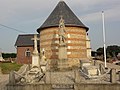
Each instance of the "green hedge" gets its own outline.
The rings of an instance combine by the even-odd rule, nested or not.
[[[2,53],[2,57],[5,58],[16,58],[16,53]]]

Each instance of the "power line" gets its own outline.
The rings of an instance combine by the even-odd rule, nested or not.
[[[2,24],[1,24],[0,25],[2,26],[15,31],[23,33],[28,33],[23,31],[10,27]]]

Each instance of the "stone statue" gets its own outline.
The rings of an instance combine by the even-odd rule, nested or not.
[[[5,61],[2,56],[2,52],[0,52],[0,61]]]
[[[41,69],[44,71],[42,72],[46,72],[47,66],[47,60],[45,56],[45,49],[43,48],[41,52],[41,58],[40,63]]]
[[[66,38],[66,34],[64,21],[62,17],[61,18],[59,22],[59,28],[58,32],[59,38],[59,42],[58,53],[58,57],[59,61],[58,63],[59,65],[58,64],[59,68],[63,69],[61,68],[66,68],[67,64],[67,51]]]
[[[61,17],[60,21],[59,22],[59,32],[58,30],[59,38],[59,44],[61,45],[65,45],[66,43],[66,38],[65,34],[66,34],[64,22],[63,18]]]
[[[43,48],[41,52],[41,61],[46,61],[45,53],[45,49]]]

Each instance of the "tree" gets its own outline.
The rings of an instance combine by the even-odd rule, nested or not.
[[[108,58],[112,57],[116,57],[118,54],[119,52],[120,54],[120,46],[114,45],[109,45],[111,46],[107,46],[106,51],[107,56]],[[98,56],[100,56],[104,55],[104,51],[103,47],[101,47],[96,50]]]
[[[92,51],[91,54],[93,57],[97,56],[97,52],[96,51]]]
[[[104,49],[103,51],[103,47],[101,47],[96,50],[98,56],[99,56],[103,55]]]
[[[3,58],[16,58],[16,53],[2,53]]]
[[[113,57],[115,57],[119,54],[117,53],[120,53],[120,46],[114,45],[110,46],[108,46],[107,49],[107,54]]]

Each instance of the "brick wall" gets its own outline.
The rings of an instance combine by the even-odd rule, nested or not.
[[[31,46],[27,46],[25,47],[17,47],[17,63],[22,64],[28,64],[30,62],[31,64],[32,60],[32,56],[28,57],[27,58],[25,53],[27,49],[29,49],[32,55],[33,49],[33,47]]]

